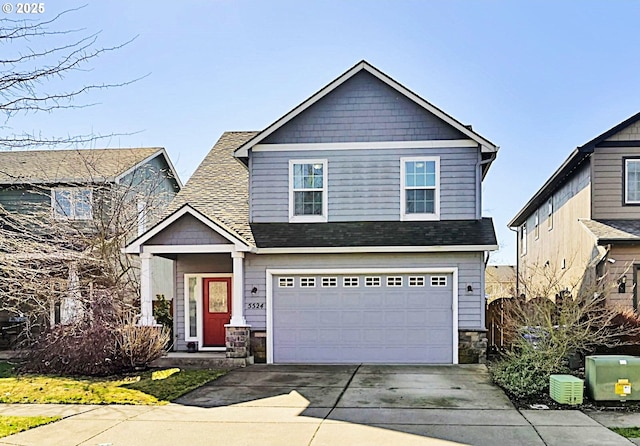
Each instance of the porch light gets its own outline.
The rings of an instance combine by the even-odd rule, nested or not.
[[[258,290],[257,287],[254,286],[251,291],[251,294],[256,294]]]

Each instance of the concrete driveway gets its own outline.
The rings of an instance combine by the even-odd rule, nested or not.
[[[349,366],[256,365],[236,370],[166,406],[154,407],[127,406],[85,407],[62,421],[0,440],[0,444],[56,446],[61,445],[207,445],[219,443],[229,445],[312,445],[452,445],[459,444],[482,445],[631,445],[629,441],[615,434],[579,411],[516,411],[501,390],[492,385],[485,366]],[[0,413],[7,414],[11,406],[1,406]]]

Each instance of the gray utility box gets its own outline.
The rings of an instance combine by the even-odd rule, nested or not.
[[[587,393],[592,400],[599,401],[609,401],[616,400],[621,401],[640,400],[640,357],[621,355],[596,355],[594,356],[587,356],[585,360],[585,376],[587,384]]]

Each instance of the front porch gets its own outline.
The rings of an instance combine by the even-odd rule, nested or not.
[[[184,206],[126,248],[126,252],[140,256],[140,325],[154,325],[152,284],[155,271],[152,266],[152,260],[157,257],[173,260],[173,304],[174,334],[173,345],[177,352],[199,352],[199,360],[206,357],[214,365],[219,354],[230,360],[225,367],[245,366],[250,357],[250,328],[245,319],[245,295],[244,272],[245,253],[250,251],[250,247],[190,206]],[[190,353],[189,361],[185,356],[183,362],[195,361]],[[207,357],[201,355],[205,352],[218,355]]]

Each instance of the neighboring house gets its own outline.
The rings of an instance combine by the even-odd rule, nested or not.
[[[595,278],[609,278],[618,289],[607,297],[610,304],[637,309],[637,284],[640,265],[640,169],[640,112],[576,149],[509,223],[510,227],[518,230],[517,266],[520,280],[518,293],[531,294],[526,288],[544,288],[551,277],[558,281],[558,289],[567,288],[592,292]]]
[[[485,269],[485,292],[487,297],[487,301],[490,302],[499,298],[508,298],[516,296],[516,267],[513,265],[488,265]]]
[[[114,199],[121,193],[123,202],[130,203],[129,209],[133,210],[130,241],[156,222],[182,185],[164,148],[124,148],[114,149],[13,151],[0,152],[0,212],[23,215],[44,215],[89,232],[102,224],[111,224],[118,219],[122,220],[123,207]],[[170,269],[169,274],[157,275],[152,292],[159,294],[172,293],[174,287]],[[170,268],[172,263],[157,258],[155,267],[159,270]],[[52,315],[53,320],[67,320],[65,314]],[[45,233],[48,228],[41,223],[37,230]],[[21,252],[10,252],[9,255],[21,256]],[[36,231],[25,219],[27,228]],[[76,280],[71,272],[67,280]],[[42,234],[45,240],[48,234]]]
[[[200,350],[226,351],[228,358],[248,356],[250,342],[256,355],[265,351],[268,363],[455,363],[484,356],[484,263],[489,251],[498,249],[492,221],[481,216],[481,182],[496,156],[497,146],[363,60],[261,132],[225,132],[172,203],[172,214],[127,247],[127,252],[141,255],[143,270],[152,272],[148,262],[157,255],[175,260],[176,277],[175,328],[177,350],[186,350],[190,342]],[[150,314],[149,283],[142,281],[143,314]]]

